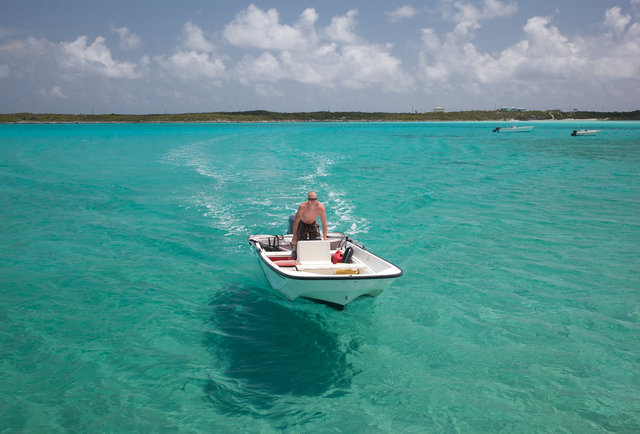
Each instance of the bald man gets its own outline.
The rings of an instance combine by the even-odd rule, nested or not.
[[[318,201],[317,193],[312,191],[308,193],[307,201],[300,204],[293,225],[293,230],[292,245],[295,246],[298,240],[302,240],[317,239],[321,238],[317,221],[318,216],[321,216],[322,232],[322,239],[328,240],[327,234],[326,211],[324,205]]]

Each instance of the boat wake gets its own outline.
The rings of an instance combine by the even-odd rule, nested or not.
[[[338,219],[335,225],[328,224],[329,230],[333,231],[338,230],[353,235],[361,233],[367,233],[370,228],[370,222],[365,218],[359,218],[354,215],[355,206],[346,199],[346,194],[339,191],[329,191],[329,201],[334,209],[335,214]]]
[[[206,187],[198,186],[198,191],[191,194],[187,207],[194,207],[202,212],[205,217],[211,219],[213,228],[223,231],[226,236],[250,234],[250,228],[243,224],[243,216],[232,210],[225,197],[228,191],[237,180],[237,174],[224,173],[218,167],[211,164],[212,156],[206,154],[205,147],[211,147],[212,141],[205,141],[191,144],[176,149],[170,152],[165,156],[164,161],[170,164],[189,169],[202,176],[214,181],[207,183]]]
[[[305,196],[309,190],[319,190],[326,193],[327,197],[322,200],[325,205],[327,210],[328,230],[344,232],[353,235],[361,233],[368,233],[370,226],[368,219],[355,217],[354,212],[356,208],[354,204],[347,199],[349,193],[339,188],[336,188],[336,182],[328,182],[335,179],[332,175],[330,169],[336,163],[335,159],[331,157],[314,155],[313,159],[317,164],[315,171],[300,178],[302,187],[300,193],[301,198]]]
[[[228,236],[245,234],[249,234],[249,228],[241,223],[241,216],[236,215],[229,207],[224,204],[225,201],[220,199],[220,195],[215,192],[204,192],[193,198],[194,204],[198,209],[205,210],[203,215],[212,220],[214,228],[221,230]]]
[[[223,232],[225,236],[249,235],[266,226],[277,232],[284,232],[287,216],[296,212],[298,204],[305,198],[309,190],[319,191],[327,209],[328,230],[345,232],[351,235],[368,232],[371,226],[367,219],[356,217],[357,211],[355,204],[349,198],[351,193],[337,183],[332,169],[338,160],[334,157],[321,154],[312,154],[310,160],[310,170],[298,178],[290,190],[280,188],[264,189],[260,193],[259,197],[254,195],[256,187],[262,184],[278,184],[287,173],[275,174],[275,180],[263,179],[264,173],[256,179],[250,179],[246,176],[240,176],[231,163],[227,165],[215,164],[218,156],[211,153],[213,141],[201,141],[176,148],[165,155],[162,162],[187,169],[205,178],[193,184],[192,192],[186,199],[185,207],[197,209],[205,217],[210,220],[212,227]]]

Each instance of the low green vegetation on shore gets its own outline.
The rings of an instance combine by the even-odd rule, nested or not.
[[[446,112],[406,113],[361,112],[331,112],[327,111],[315,112],[282,113],[258,110],[258,111],[169,114],[151,114],[139,115],[117,114],[46,114],[24,113],[0,114],[0,123],[154,123],[207,122],[354,122],[429,121],[497,121],[518,120],[522,121],[543,120],[591,119],[606,120],[640,120],[640,110],[629,112],[590,112],[582,111],[564,112],[559,110],[541,111],[468,111]]]

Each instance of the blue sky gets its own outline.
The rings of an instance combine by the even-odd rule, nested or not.
[[[0,18],[0,112],[113,113],[174,113],[265,109],[284,112],[328,110],[351,111],[423,112],[442,105],[447,111],[515,106],[535,109],[634,110],[640,108],[640,0],[553,0],[521,1],[483,0],[383,1],[378,0],[270,1],[116,1],[35,1],[3,2]]]

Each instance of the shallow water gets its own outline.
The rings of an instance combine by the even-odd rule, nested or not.
[[[0,429],[4,431],[274,431],[636,432],[640,426],[640,122],[537,122],[533,133],[492,134],[493,123],[203,124],[115,125],[0,125]],[[284,233],[288,218],[312,188],[328,209],[329,229],[346,232],[403,269],[404,275],[378,297],[357,299],[341,312],[304,300],[290,302],[269,287],[246,240],[251,233]],[[575,126],[603,130],[593,137],[569,137]]]

